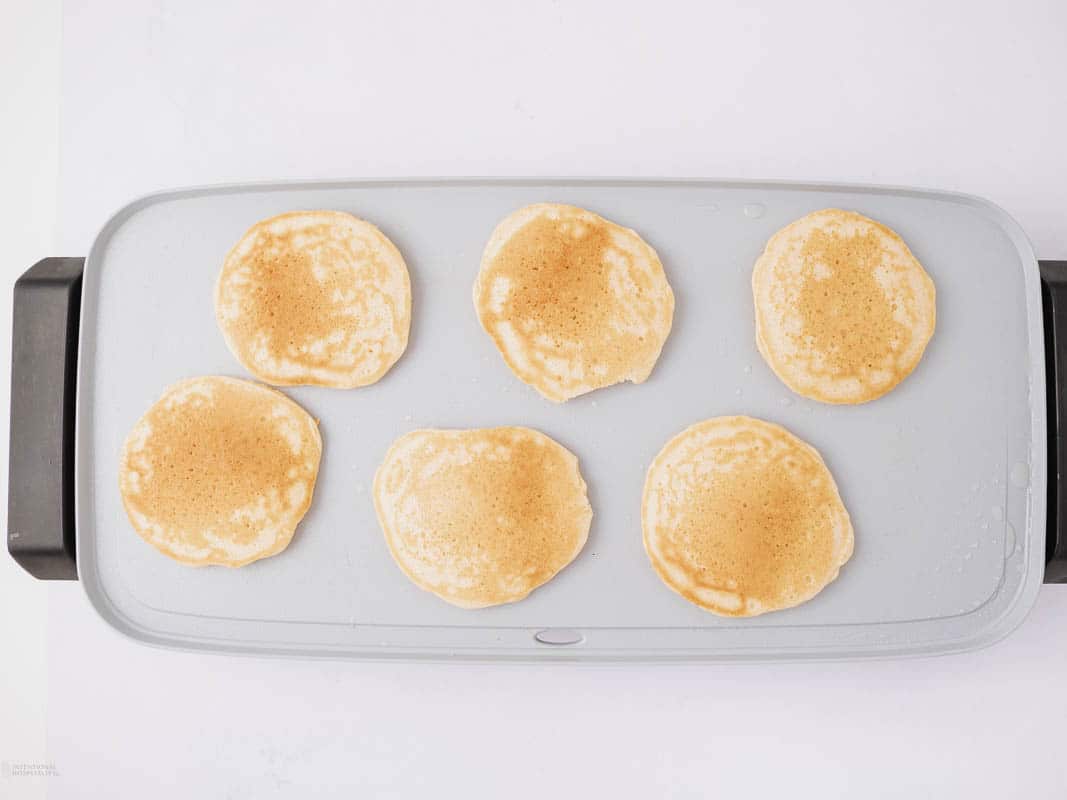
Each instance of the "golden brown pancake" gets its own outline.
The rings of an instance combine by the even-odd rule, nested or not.
[[[625,381],[641,383],[649,377],[671,328],[675,299],[657,254],[638,234],[573,205],[544,204],[529,205],[511,214],[496,227],[486,247],[474,288],[474,303],[480,322],[516,376],[552,401],[561,402],[593,390]]]
[[[856,213],[827,208],[805,216],[774,234],[756,264],[752,275],[758,349],[774,372],[797,394],[827,403],[850,404],[867,402],[888,393],[916,368],[935,329],[935,288],[931,279],[900,237],[888,227]]]
[[[374,479],[375,508],[388,545],[399,567],[416,585],[459,607],[477,608],[518,601],[549,580],[576,557],[586,542],[592,516],[577,458],[554,440],[536,431],[518,426],[486,429],[413,431],[394,441]]]
[[[853,552],[853,529],[833,478],[816,450],[778,425],[746,416],[712,418],[693,425],[669,441],[649,467],[644,489],[642,515],[645,549],[656,571],[667,586],[697,606],[723,616],[751,616],[795,606],[812,598],[836,577]]]
[[[281,393],[255,383],[224,377],[197,377],[172,385],[136,424],[124,443],[118,480],[126,512],[137,533],[164,554],[184,564],[238,566],[284,551],[312,500],[323,445],[315,419]]]
[[[227,255],[215,289],[216,318],[231,351],[254,376],[273,385],[314,385],[341,388],[364,386],[378,381],[400,357],[407,345],[411,314],[410,280],[404,260],[392,242],[374,226],[350,214],[336,211],[298,211],[269,218],[253,225]]]

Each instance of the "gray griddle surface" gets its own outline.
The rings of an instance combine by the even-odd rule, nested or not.
[[[1043,358],[1037,265],[1022,232],[1004,213],[980,200],[955,195],[875,188],[674,181],[443,181],[238,186],[174,191],[136,201],[107,223],[93,247],[85,271],[78,409],[78,556],[83,585],[96,608],[114,627],[149,643],[230,651],[315,656],[612,659],[853,657],[940,652],[976,647],[1008,633],[1029,610],[1041,581],[1045,520],[1045,423]],[[224,254],[252,222],[286,210],[343,209],[376,223],[401,248],[411,271],[414,295],[412,336],[406,354],[380,384],[359,390],[287,389],[287,393],[320,419],[326,448],[314,503],[287,552],[237,570],[184,567],[165,558],[137,537],[125,518],[117,486],[118,455],[127,431],[170,382],[202,373],[248,377],[226,348],[213,315],[212,291]],[[781,423],[819,449],[835,475],[856,527],[855,555],[835,583],[802,607],[749,620],[720,619],[687,603],[663,586],[648,565],[641,543],[640,500],[646,466],[669,437],[700,418],[741,412]],[[369,496],[374,472],[392,439],[416,427],[473,427],[532,425],[578,454],[596,513],[587,547],[573,564],[522,603],[476,611],[456,609],[413,586],[391,562]],[[512,376],[476,319],[470,295],[482,248],[497,220],[523,204],[538,201],[572,202],[636,229],[658,250],[677,297],[674,329],[649,382],[600,390],[557,407]],[[811,210],[834,206],[860,211],[898,230],[932,276],[938,288],[938,329],[917,371],[886,398],[861,406],[826,406],[794,396],[771,373],[755,349],[749,282],[752,264],[773,231]],[[573,629],[583,640],[573,645],[542,645],[533,636],[544,629]]]

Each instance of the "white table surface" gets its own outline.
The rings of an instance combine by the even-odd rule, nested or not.
[[[1058,2],[948,3],[514,3],[68,2],[63,8],[57,252],[82,255],[108,213],[137,194],[168,186],[250,179],[412,175],[605,175],[775,178],[908,184],[980,194],[1000,204],[1024,226],[1041,258],[1067,258],[1067,5]],[[96,617],[76,584],[37,585],[6,564],[3,591],[37,608],[46,593],[45,675],[1,690],[0,699],[47,696],[47,735],[38,750],[0,751],[3,760],[52,760],[59,777],[0,781],[0,797],[28,795],[42,783],[53,797],[545,797],[547,792],[625,797],[763,796],[788,791],[791,797],[1063,797],[1067,792],[1067,763],[1062,757],[1067,715],[1067,587],[1044,587],[1031,617],[1006,641],[976,654],[892,662],[707,666],[518,666],[271,661],[158,651],[124,640]],[[28,676],[39,631],[17,621],[10,605],[2,610],[5,646],[17,648]],[[6,285],[29,264],[3,261]],[[13,725],[34,725],[32,701]]]

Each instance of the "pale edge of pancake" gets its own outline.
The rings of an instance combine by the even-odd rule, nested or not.
[[[854,405],[873,401],[889,393],[911,374],[919,363],[936,329],[936,287],[932,279],[899,234],[884,224],[856,212],[833,208],[829,208],[810,213],[780,229],[771,237],[754,266],[751,281],[754,306],[757,349],[776,376],[792,391],[801,396],[828,404],[843,405]],[[802,227],[809,226],[821,215],[836,219],[841,215],[874,227],[885,236],[889,244],[897,246],[902,257],[909,259],[916,265],[926,289],[930,316],[929,330],[918,335],[922,342],[908,369],[900,370],[893,381],[877,393],[860,400],[828,394],[815,387],[806,385],[785,365],[778,363],[767,344],[762,331],[766,324],[761,307],[760,280],[765,271],[771,270],[779,255],[778,251]]]
[[[666,443],[651,463],[647,471],[642,497],[642,537],[644,549],[652,567],[665,585],[687,602],[719,616],[730,617],[751,617],[800,605],[812,599],[837,578],[841,569],[850,559],[854,551],[854,532],[847,508],[844,504],[832,474],[818,450],[782,426],[758,418],[736,415],[706,419],[693,424],[677,434]],[[751,610],[746,609],[737,593],[719,589],[702,589],[703,593],[717,600],[718,605],[699,603],[686,596],[675,580],[663,566],[664,559],[650,540],[649,531],[655,527],[654,520],[650,522],[649,497],[655,490],[655,476],[669,462],[675,448],[710,423],[734,424],[747,427],[753,421],[774,431],[812,456],[825,471],[834,499],[843,513],[844,536],[832,565],[836,567],[824,583],[815,585],[808,593],[802,595],[792,605],[781,607],[762,607]],[[735,614],[725,610],[731,607],[739,608]]]
[[[128,519],[140,537],[170,559],[182,564],[195,567],[218,566],[238,568],[258,560],[276,555],[288,547],[300,522],[306,514],[312,503],[320,466],[323,443],[317,422],[305,409],[282,393],[268,386],[227,376],[200,376],[182,380],[170,385],[137,422],[125,440],[120,457],[119,488]],[[160,403],[172,398],[184,391],[204,382],[224,382],[238,384],[244,389],[250,387],[276,396],[292,412],[295,419],[305,424],[316,451],[312,473],[308,479],[308,489],[304,501],[290,512],[287,520],[277,524],[273,530],[274,544],[269,548],[258,551],[246,558],[223,560],[206,560],[187,556],[177,552],[155,537],[138,512],[132,511],[127,500],[126,489],[131,471],[128,467],[132,447],[149,435],[146,417]]]
[[[228,348],[237,360],[257,379],[275,386],[292,386],[309,385],[341,389],[358,388],[376,383],[397,363],[407,349],[412,315],[412,297],[410,277],[405,260],[396,245],[374,224],[348,212],[329,210],[299,210],[282,213],[259,221],[250,227],[227,253],[215,284],[214,301],[216,320]],[[297,217],[335,218],[331,225],[341,224],[356,228],[372,240],[394,271],[402,280],[402,293],[404,298],[403,323],[396,332],[398,340],[396,349],[383,362],[378,370],[366,376],[353,377],[350,370],[300,366],[302,371],[294,376],[280,376],[264,372],[242,356],[243,349],[230,333],[222,318],[223,296],[226,280],[233,263],[248,254],[258,229],[277,223],[282,223]]]
[[[484,249],[472,292],[473,302],[480,325],[489,336],[515,376],[550,401],[560,403],[613,384],[597,384],[588,381],[578,392],[557,392],[550,386],[538,385],[537,377],[531,374],[530,364],[522,347],[492,327],[483,315],[479,302],[479,296],[483,291],[489,265],[508,241],[527,224],[544,215],[564,213],[573,214],[587,222],[606,225],[612,233],[613,244],[625,250],[624,244],[635,245],[642,250],[651,270],[658,273],[666,289],[662,301],[666,307],[666,324],[659,334],[659,346],[647,363],[635,364],[632,372],[614,383],[630,382],[640,384],[647,380],[658,361],[672,328],[675,303],[673,291],[659,257],[654,248],[633,229],[622,226],[581,207],[546,202],[527,205],[509,214],[494,229]]]
[[[546,584],[574,561],[587,543],[593,512],[588,500],[588,488],[580,470],[579,460],[574,453],[555,440],[537,430],[520,426],[499,426],[491,429],[417,429],[404,434],[393,442],[375,473],[372,491],[376,513],[392,558],[400,570],[415,586],[456,607],[470,610],[509,604],[523,600],[535,590]],[[577,489],[586,499],[589,510],[588,519],[573,551],[550,576],[521,595],[501,602],[480,602],[442,595],[412,572],[398,552],[394,544],[392,515],[388,514],[381,497],[384,492],[382,485],[386,469],[406,452],[419,447],[427,436],[445,435],[454,437],[479,430],[502,430],[519,431],[551,447],[558,448],[572,467]]]

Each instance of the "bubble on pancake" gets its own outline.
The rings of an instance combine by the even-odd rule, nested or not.
[[[666,585],[692,603],[722,616],[751,616],[794,606],[811,599],[835,578],[854,550],[851,522],[831,474],[816,450],[782,427],[750,417],[715,417],[692,426],[668,441],[647,471],[642,508],[644,545],[652,565]]]
[[[561,402],[596,389],[627,381],[641,383],[649,377],[671,328],[675,298],[656,252],[634,232],[577,207],[545,203],[523,207],[503,220],[494,231],[486,247],[474,289],[474,304],[482,325],[516,376],[552,401]]]
[[[477,608],[518,601],[553,577],[579,554],[587,539],[592,516],[577,458],[554,440],[532,429],[517,427],[464,430],[416,430],[402,436],[391,446],[374,479],[374,505],[389,548],[400,569],[419,587],[458,607]]]
[[[213,564],[236,567],[283,551],[311,503],[322,450],[321,438],[314,418],[278,391],[253,383],[224,377],[199,377],[173,384],[134,426],[124,443],[118,483],[128,518],[139,535],[167,556],[188,566]]]
[[[774,234],[754,267],[752,279],[755,309],[757,346],[769,366],[787,386],[800,395],[827,403],[864,403],[887,394],[916,368],[935,329],[935,288],[931,279],[900,237],[888,227],[853,212],[827,209],[807,215]]]
[[[348,213],[333,211],[297,211],[273,217],[254,224],[228,254],[216,285],[215,302],[217,321],[232,352],[255,377],[274,385],[306,384],[350,389],[375,383],[394,365],[406,348],[411,318],[411,294],[408,270],[398,249],[375,226]]]

